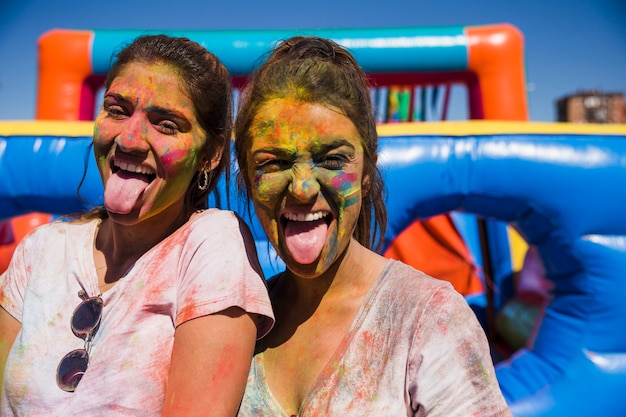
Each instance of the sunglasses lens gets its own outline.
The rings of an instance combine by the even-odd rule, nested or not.
[[[82,349],[77,349],[67,353],[58,365],[57,374],[57,385],[63,390],[69,392],[73,392],[87,369],[89,360],[89,356],[86,350]]]
[[[84,339],[98,327],[102,314],[103,302],[101,298],[90,298],[79,305],[74,312],[71,323],[72,330],[76,336]]]

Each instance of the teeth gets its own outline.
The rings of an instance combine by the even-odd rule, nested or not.
[[[301,222],[308,221],[315,221],[320,219],[326,217],[328,213],[319,211],[312,213],[286,213],[285,216],[288,220],[293,221],[297,221]]]
[[[148,175],[153,175],[154,173],[152,170],[146,167],[129,163],[123,161],[117,162],[119,161],[115,161],[114,164],[122,170],[137,173]]]

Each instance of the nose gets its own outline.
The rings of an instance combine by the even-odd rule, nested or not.
[[[136,112],[130,117],[127,120],[124,126],[116,138],[115,141],[118,147],[124,152],[141,151],[146,151],[149,149],[149,145],[146,139],[149,133],[149,123],[141,118]]]
[[[309,202],[316,198],[320,191],[320,186],[314,171],[309,164],[294,164],[292,168],[292,180],[289,189],[291,195],[301,202]]]

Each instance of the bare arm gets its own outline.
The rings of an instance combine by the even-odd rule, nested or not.
[[[3,380],[6,363],[9,352],[21,328],[21,323],[7,312],[4,308],[0,307],[0,389],[3,385]]]
[[[232,307],[220,313],[193,319],[178,326],[175,335],[168,385],[166,390],[163,416],[235,416],[242,398],[253,354],[257,330],[253,318],[240,308]]]

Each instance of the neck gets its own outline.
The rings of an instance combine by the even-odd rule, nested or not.
[[[354,317],[364,298],[375,283],[386,263],[387,259],[367,249],[353,239],[347,250],[329,269],[319,276],[303,278],[293,274],[290,270],[285,271],[271,289],[271,297],[277,324],[265,341],[264,346],[268,348],[279,346],[288,341],[299,328],[303,328],[304,323],[323,326],[336,322],[338,317]]]
[[[317,277],[307,278],[300,277],[287,270],[284,275],[290,283],[292,295],[295,304],[310,309],[314,309],[322,302],[338,302],[342,303],[353,297],[359,298],[370,289],[382,269],[377,267],[383,258],[364,247],[353,238],[346,250],[329,269]]]
[[[94,250],[97,268],[106,272],[102,273],[104,283],[109,284],[115,282],[125,275],[139,258],[153,247],[173,233],[185,223],[190,217],[183,212],[170,222],[164,222],[160,219],[149,219],[135,225],[124,225],[109,217],[103,220],[98,229],[94,244]]]

